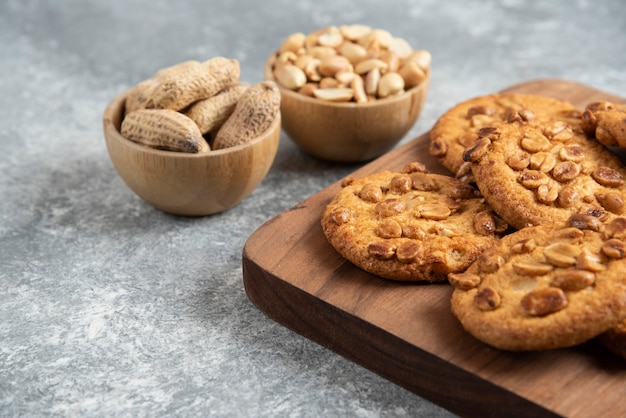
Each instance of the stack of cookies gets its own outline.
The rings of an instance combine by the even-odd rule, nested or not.
[[[566,102],[542,96],[519,94],[495,94],[474,98],[455,106],[439,118],[430,133],[430,151],[453,176],[433,175],[420,163],[412,163],[400,172],[383,171],[360,179],[346,178],[339,193],[330,201],[322,216],[322,228],[329,242],[345,258],[366,271],[393,281],[449,282],[454,288],[451,301],[452,312],[470,334],[491,346],[507,350],[541,350],[573,346],[597,337],[606,347],[626,358],[626,251],[626,166],[605,146],[626,146],[626,105],[604,102],[591,103],[582,111]]]

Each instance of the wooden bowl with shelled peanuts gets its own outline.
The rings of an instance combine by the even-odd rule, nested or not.
[[[264,79],[277,82],[281,93],[282,128],[292,141],[306,153],[314,157],[333,162],[351,163],[371,160],[383,154],[395,146],[415,124],[425,104],[431,76],[429,51],[415,50],[402,38],[394,37],[386,30],[374,29],[364,25],[343,25],[326,27],[309,34],[297,33],[288,36],[277,50],[267,58],[264,68]]]

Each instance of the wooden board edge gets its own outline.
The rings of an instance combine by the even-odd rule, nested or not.
[[[347,313],[287,282],[273,276],[251,260],[244,247],[242,268],[244,287],[249,299],[257,308],[271,319],[291,330],[394,383],[460,416],[509,417],[559,417],[556,413],[519,396],[416,347],[380,328]],[[351,335],[351,339],[341,338],[346,328],[360,331]],[[318,318],[316,324],[306,318]],[[477,397],[475,393],[482,393],[483,397]],[[408,363],[400,359],[412,359]],[[372,357],[381,361],[371,361]]]

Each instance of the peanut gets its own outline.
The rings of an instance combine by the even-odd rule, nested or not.
[[[121,135],[132,141],[143,144],[156,149],[192,153],[204,152],[209,151],[210,147],[203,137],[198,127],[193,120],[181,113],[168,109],[139,109],[128,114],[121,123]]]
[[[404,80],[398,73],[394,72],[386,72],[381,78],[378,84],[377,91],[378,97],[383,98],[396,94],[404,90]]]
[[[406,40],[392,36],[388,31],[356,24],[354,25],[328,26],[306,35],[296,33],[287,37],[269,61],[276,81],[280,86],[310,96],[313,92],[312,88],[303,86],[316,83],[319,91],[314,96],[322,100],[347,101],[362,103],[402,93],[424,82],[430,69],[431,55],[427,50],[414,50]],[[292,65],[302,70],[303,74],[285,74],[281,68]],[[351,95],[344,89],[353,89]],[[362,82],[354,81],[359,77]],[[325,92],[326,88],[334,91]]]
[[[202,134],[206,134],[219,128],[225,122],[235,109],[237,102],[243,93],[249,86],[245,84],[238,84],[227,88],[214,96],[196,102],[184,113],[197,124]]]
[[[143,108],[147,99],[145,96],[145,91],[150,88],[151,88],[153,84],[153,80],[144,80],[139,83],[132,88],[130,92],[127,96],[125,100],[125,115],[127,115],[133,111]]]
[[[153,82],[142,93],[143,108],[151,109],[170,109],[180,111],[196,101],[210,97],[227,87],[235,84],[238,80],[240,72],[239,61],[220,57],[215,57],[202,63],[194,62],[168,68],[167,71],[158,72],[153,78]]]
[[[274,73],[276,80],[283,85],[288,88],[292,90],[296,90],[305,85],[307,80],[304,71],[292,64],[284,64],[277,67]]]
[[[243,94],[237,103],[234,111],[224,123],[217,133],[213,142],[213,149],[221,149],[245,143],[256,137],[266,131],[278,115],[280,110],[280,93],[276,84],[272,81],[264,81],[250,86]]]
[[[193,60],[189,60],[175,65],[158,70],[151,78],[142,81],[135,86],[127,97],[126,100],[125,115],[135,110],[145,108],[149,99],[150,92],[157,85],[165,80],[169,77],[174,75],[196,67],[201,64],[197,61]]]

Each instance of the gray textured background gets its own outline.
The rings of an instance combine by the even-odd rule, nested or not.
[[[311,31],[330,24],[363,23],[386,29],[433,54],[433,77],[428,101],[420,119],[404,142],[428,130],[440,114],[457,102],[536,78],[565,78],[626,97],[626,3],[621,0],[536,1],[371,1],[319,0],[315,1],[91,0],[1,0],[0,9],[0,416],[320,416],[343,417],[448,416],[446,411],[274,323],[249,302],[242,286],[241,251],[248,236],[261,224],[358,168],[316,161],[300,153],[284,134],[276,160],[267,178],[242,204],[224,214],[194,220],[161,214],[135,196],[117,176],[107,156],[101,128],[101,114],[110,99],[158,69],[185,60],[224,56],[240,59],[243,81],[260,82],[264,60],[289,33]]]

